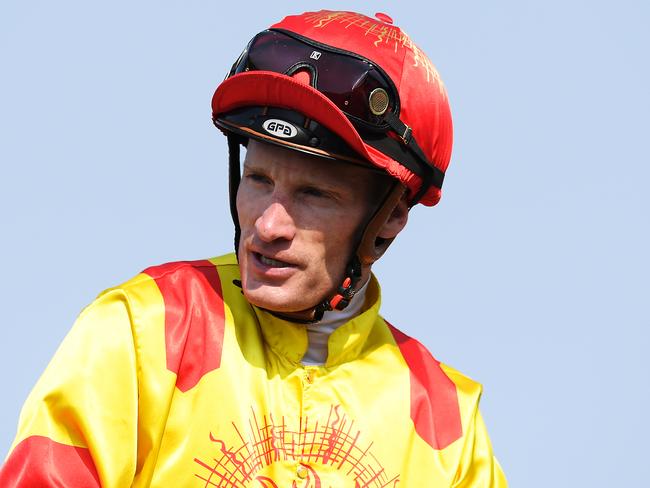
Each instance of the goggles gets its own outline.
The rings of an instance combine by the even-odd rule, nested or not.
[[[300,71],[307,71],[310,75],[310,84],[326,96],[356,125],[362,128],[384,132],[390,128],[383,117],[386,112],[399,113],[399,98],[394,84],[382,69],[363,57],[332,48],[284,31],[266,30],[255,36],[231,69],[229,76],[244,72],[258,70],[275,72],[291,76]]]

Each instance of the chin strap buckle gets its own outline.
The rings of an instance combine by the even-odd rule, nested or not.
[[[348,305],[356,293],[356,287],[361,278],[361,263],[357,255],[350,262],[347,267],[346,277],[338,288],[336,293],[333,297],[322,302],[315,308],[314,318],[312,322],[317,322],[321,320],[325,311],[342,310]]]
[[[350,277],[346,277],[341,286],[338,287],[337,294],[332,297],[329,301],[330,310],[343,310],[350,302],[356,293],[354,286]]]

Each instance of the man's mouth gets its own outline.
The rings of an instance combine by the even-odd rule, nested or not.
[[[276,267],[280,268],[289,267],[294,266],[286,262],[270,258],[263,255],[259,253],[254,253],[257,259],[263,264],[270,267]]]

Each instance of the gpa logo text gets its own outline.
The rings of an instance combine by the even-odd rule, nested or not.
[[[285,121],[277,119],[269,119],[263,123],[263,127],[266,132],[275,136],[283,138],[294,138],[297,134],[297,129],[291,124]]]

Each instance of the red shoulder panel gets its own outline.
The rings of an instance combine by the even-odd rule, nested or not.
[[[25,439],[16,446],[0,471],[0,484],[3,488],[24,487],[48,487],[53,486],[75,488],[100,488],[99,477],[88,449],[62,444],[42,436],[32,436]]]
[[[225,320],[223,296],[220,280],[216,266],[207,260],[200,261],[171,263],[147,269],[143,271],[154,279],[163,296],[165,307],[165,336],[167,369],[177,374],[176,386],[184,392],[194,387],[205,374],[220,367],[222,352]]]
[[[462,426],[456,386],[441,368],[439,362],[435,360],[424,346],[386,322],[410,370],[410,377],[411,417],[418,435],[434,449],[443,449],[462,436]]]

